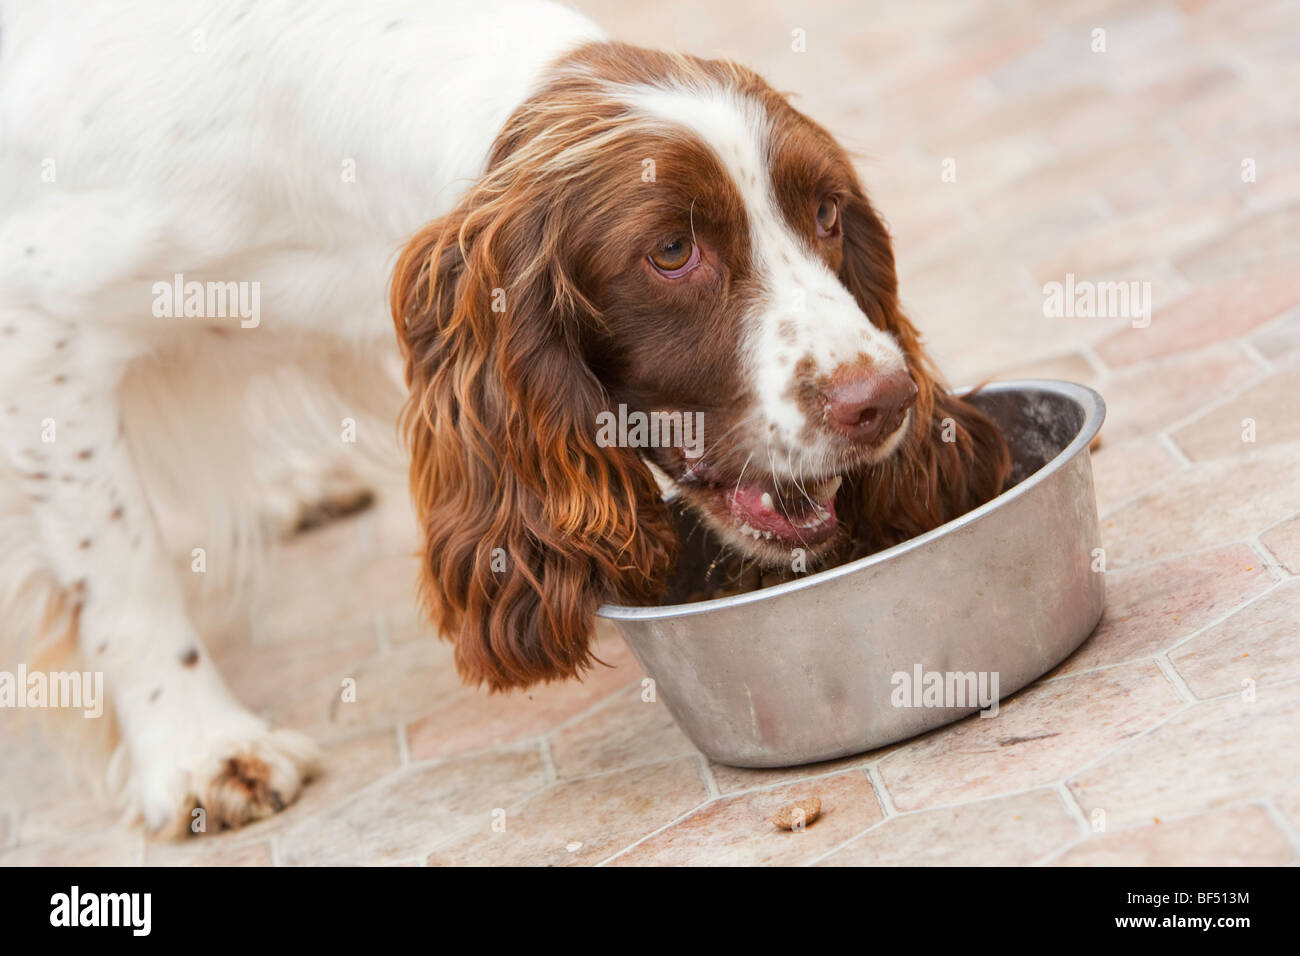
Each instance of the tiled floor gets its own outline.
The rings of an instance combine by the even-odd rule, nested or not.
[[[281,723],[307,730],[329,746],[328,770],[289,811],[244,830],[175,844],[148,843],[101,812],[8,714],[0,717],[0,862],[630,864],[663,863],[987,864],[1294,863],[1300,855],[1300,156],[1300,10],[1289,0],[883,3],[864,9],[826,1],[792,12],[786,0],[666,0],[653,10],[621,0],[579,2],[621,38],[747,60],[863,155],[863,176],[895,229],[905,299],[953,382],[1032,372],[1094,384],[1111,409],[1095,465],[1109,566],[1109,608],[1095,636],[1057,670],[1005,703],[997,720],[972,719],[887,749],[815,767],[750,772],[709,764],[657,704],[641,701],[639,669],[616,636],[605,637],[600,668],[586,680],[495,699],[458,685],[448,650],[414,619],[409,589],[413,532],[399,483],[370,514],[299,538],[276,553],[245,626],[213,638],[213,651],[242,698]],[[1150,281],[1156,310],[1147,329],[1123,319],[1044,318],[1042,283],[1077,279]],[[776,830],[767,819],[779,805],[819,795],[824,815],[801,833]],[[357,701],[340,702],[344,679],[356,680]],[[805,30],[807,52],[791,52],[793,30]],[[956,182],[941,180],[943,160],[955,160]],[[1096,28],[1105,31],[1105,52],[1092,52]]]

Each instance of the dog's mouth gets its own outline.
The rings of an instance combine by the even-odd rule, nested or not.
[[[693,464],[687,461],[684,471],[676,478],[670,478],[657,466],[651,466],[666,500],[680,500],[702,517],[725,542],[752,552],[766,555],[778,563],[785,563],[793,549],[800,548],[815,550],[831,541],[839,530],[835,500],[843,479],[839,474],[794,482],[752,472],[732,475],[716,471],[703,462]]]
[[[896,426],[870,446],[858,446],[840,457],[838,471],[825,471],[795,478],[774,476],[769,470],[750,466],[734,472],[716,463],[707,450],[698,458],[689,458],[681,448],[660,452],[655,459],[645,458],[658,484],[664,500],[683,504],[727,545],[771,568],[788,564],[798,548],[808,557],[820,557],[832,551],[842,539],[835,501],[846,477],[857,469],[883,461],[897,450],[909,427],[910,413],[903,409]]]
[[[754,540],[764,540],[791,547],[819,545],[832,537],[837,529],[835,497],[842,481],[839,475],[810,484],[784,485],[770,479],[755,481],[739,481],[732,485],[707,485],[707,492],[716,499],[719,510],[724,507],[731,522],[739,533]]]

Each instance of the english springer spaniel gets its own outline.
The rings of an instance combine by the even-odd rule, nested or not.
[[[315,747],[299,733],[271,728],[232,697],[202,646],[181,585],[202,540],[227,574],[246,577],[262,518],[287,496],[310,496],[321,451],[339,448],[339,421],[401,423],[424,548],[419,596],[466,680],[500,690],[583,673],[597,606],[660,601],[682,537],[682,515],[708,531],[718,550],[765,567],[820,563],[881,548],[934,527],[999,493],[1008,471],[1007,449],[988,418],[944,388],[899,304],[890,238],[838,142],[744,66],[612,43],[585,17],[546,0],[321,0],[308,4],[145,1],[131,4],[0,4],[0,629],[33,662],[70,650],[105,681],[116,731],[108,771],[120,801],[152,831],[183,832],[201,805],[209,828],[254,820],[294,800],[316,763]],[[700,417],[703,453],[600,441],[598,416],[617,409]],[[220,531],[175,536],[169,516],[191,517],[211,511]],[[397,340],[383,315],[386,286]]]

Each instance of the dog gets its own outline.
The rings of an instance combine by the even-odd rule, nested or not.
[[[662,600],[688,517],[725,553],[761,567],[786,567],[796,551],[810,566],[881,548],[935,527],[998,494],[1009,472],[1008,450],[988,417],[946,389],[900,305],[890,237],[839,143],[744,66],[614,43],[584,16],[547,0],[393,0],[359,7],[350,3],[5,3],[0,8],[0,600],[7,641],[30,660],[63,646],[104,677],[117,733],[108,770],[114,797],[152,832],[182,832],[199,806],[211,825],[238,826],[292,803],[315,768],[317,750],[302,734],[273,728],[234,699],[211,662],[188,611],[177,564],[192,556],[168,531],[168,516],[213,512],[209,540],[232,578],[245,579],[269,516],[308,502],[341,417],[400,426],[423,547],[418,593],[434,629],[453,642],[461,676],[495,691],[582,674],[597,605]],[[618,409],[701,421],[701,449],[600,441],[599,416]]]

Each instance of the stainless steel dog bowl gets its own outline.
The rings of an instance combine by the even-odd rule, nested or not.
[[[972,399],[999,424],[1013,450],[1012,486],[996,499],[928,533],[871,556],[765,589],[697,603],[654,607],[603,606],[598,614],[614,622],[685,734],[711,759],[743,768],[801,764],[863,752],[940,726],[976,711],[980,706],[898,706],[902,675],[996,675],[999,697],[1012,694],[1063,660],[1091,634],[1104,605],[1104,574],[1092,571],[1100,538],[1089,450],[1104,418],[1104,404],[1097,392],[1079,385],[1045,379],[991,384]]]

